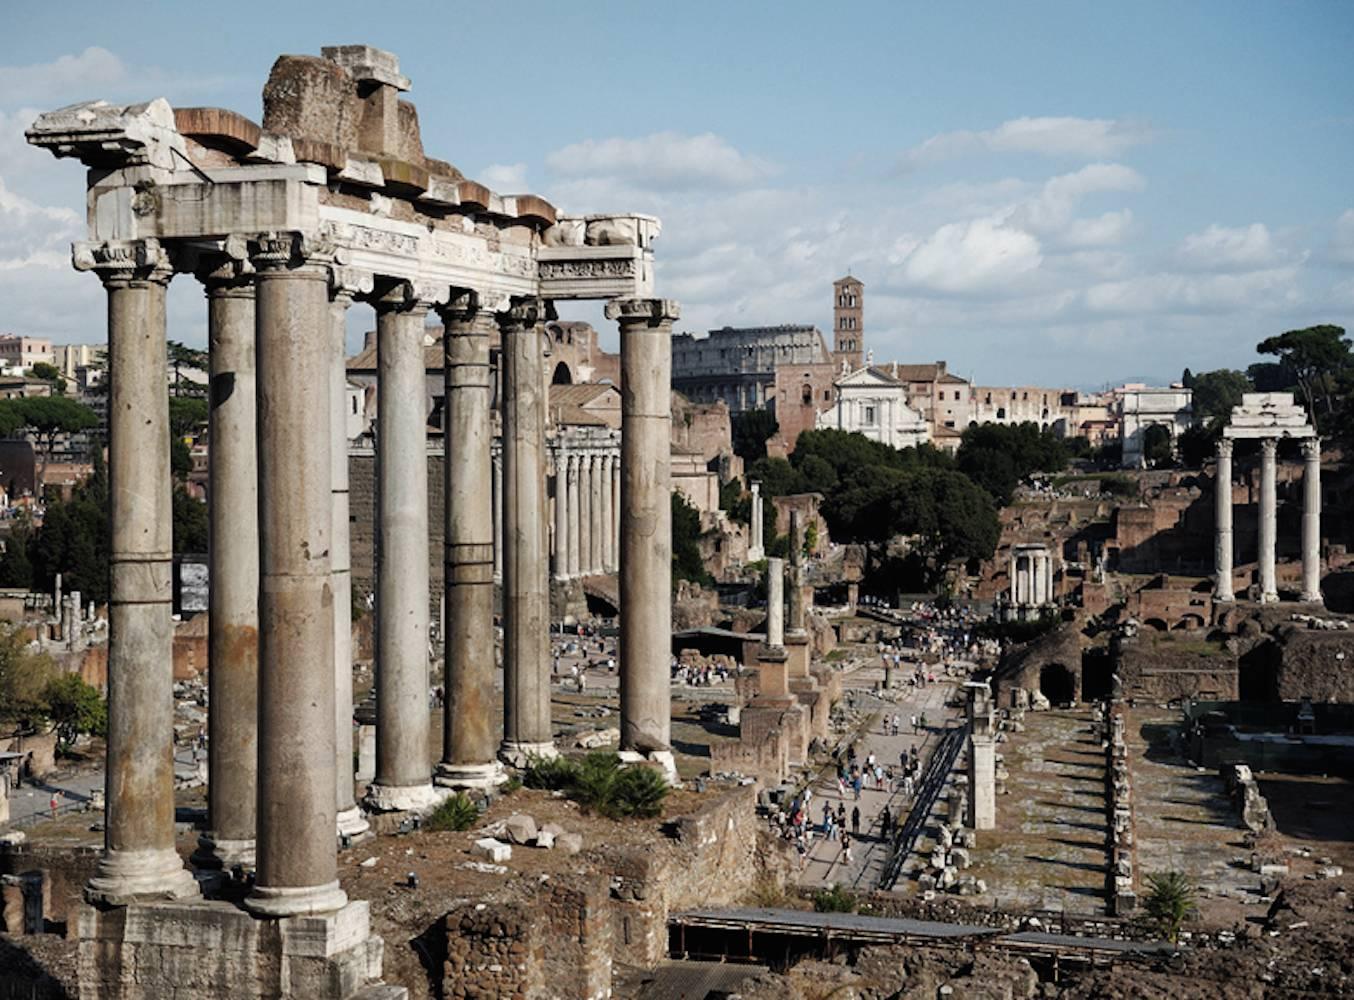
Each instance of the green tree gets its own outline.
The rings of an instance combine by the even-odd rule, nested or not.
[[[192,497],[182,486],[175,485],[173,495],[173,548],[176,553],[206,554],[208,550],[209,538],[209,521],[207,507],[205,503]]]
[[[34,583],[45,589],[52,587],[56,573],[61,572],[68,589],[80,591],[86,600],[93,603],[108,602],[110,582],[109,574],[111,539],[109,516],[110,492],[106,465],[103,460],[102,447],[93,449],[93,471],[90,477],[76,487],[69,500],[49,499],[43,524],[30,541],[29,552],[34,568]]]
[[[55,673],[55,667],[48,655],[29,653],[21,629],[14,623],[2,622],[0,626],[0,726],[30,728],[46,718],[47,708],[44,692]]]
[[[4,551],[0,558],[0,587],[31,589],[34,581],[34,572],[29,553],[29,549],[35,534],[29,512],[25,507],[12,523],[9,535],[4,544]]]
[[[1220,435],[1220,426],[1216,425],[1212,427],[1195,424],[1187,428],[1178,439],[1179,460],[1183,468],[1192,469],[1201,469],[1215,451],[1216,443]]]
[[[1176,870],[1163,873],[1148,875],[1149,892],[1144,902],[1144,912],[1150,923],[1172,943],[1177,943],[1183,925],[1197,915],[1196,888],[1183,874]]]
[[[1243,372],[1227,369],[1199,373],[1193,380],[1192,408],[1195,420],[1201,423],[1227,422],[1233,408],[1241,403],[1243,394],[1254,390],[1250,378]]]
[[[192,382],[184,384],[181,373],[183,368],[196,369],[204,372],[208,370],[209,357],[207,352],[191,348],[177,341],[168,341],[167,348],[168,362],[174,374],[171,396],[181,396],[186,389],[191,394],[200,394],[204,388],[197,383]]]
[[[107,705],[96,689],[84,682],[77,673],[63,673],[50,680],[45,687],[43,696],[47,706],[47,714],[55,725],[59,746],[68,750],[80,735],[86,733],[97,736],[106,735],[107,721]]]
[[[699,512],[680,491],[674,490],[671,495],[672,535],[672,581],[686,580],[708,585],[714,581],[706,569],[700,552],[699,541],[702,535]]]
[[[38,396],[5,401],[14,407],[22,421],[22,426],[30,430],[38,440],[40,453],[42,457],[39,479],[43,476],[57,437],[62,434],[70,434],[92,429],[98,425],[97,415],[89,407],[63,396]]]
[[[1275,355],[1292,372],[1313,422],[1317,424],[1322,416],[1330,414],[1334,408],[1332,400],[1340,375],[1354,363],[1351,353],[1351,345],[1342,327],[1324,324],[1287,332],[1261,341],[1257,346],[1258,353]]]
[[[1170,431],[1166,426],[1159,424],[1151,424],[1142,433],[1142,450],[1143,458],[1148,468],[1162,468],[1169,467],[1173,459],[1173,446]]]
[[[731,421],[731,434],[734,453],[740,456],[747,462],[754,462],[767,456],[766,442],[778,432],[779,425],[771,411],[767,409],[755,409],[733,414]]]
[[[1007,503],[1020,482],[1034,472],[1054,473],[1066,468],[1069,458],[1067,445],[1051,431],[1031,422],[1015,425],[985,424],[971,427],[964,431],[956,458],[957,467],[989,492],[1002,504]]]
[[[36,362],[30,370],[33,377],[49,382],[52,386],[55,393],[64,394],[67,383],[63,374],[56,366],[45,362]]]
[[[190,440],[206,427],[209,415],[207,400],[200,397],[182,396],[171,396],[169,400],[169,423],[171,439],[171,473],[180,480],[185,480],[192,470],[192,462]]]

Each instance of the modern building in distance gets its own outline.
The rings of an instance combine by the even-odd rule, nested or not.
[[[12,334],[0,334],[0,365],[9,369],[30,370],[32,365],[40,362],[53,363],[54,357],[51,340]]]
[[[95,367],[103,364],[106,356],[107,344],[60,344],[53,347],[54,363],[64,377],[73,382],[79,379],[80,369]]]

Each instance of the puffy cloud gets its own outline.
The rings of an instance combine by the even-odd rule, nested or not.
[[[1117,211],[1111,211],[1094,218],[1074,219],[1069,222],[1066,229],[1061,236],[1061,241],[1069,246],[1080,247],[1096,247],[1120,244],[1131,227],[1133,216],[1131,210],[1124,209]]]
[[[1334,234],[1332,242],[1332,252],[1336,260],[1346,263],[1354,263],[1354,208],[1342,213],[1336,221]]]
[[[1150,139],[1150,131],[1145,125],[1111,119],[1092,119],[1072,117],[1023,117],[1006,121],[993,129],[982,131],[959,130],[935,135],[905,153],[903,159],[903,167],[920,166],[956,157],[985,153],[1030,153],[1049,156],[1098,158],[1118,155],[1125,150]]]
[[[50,105],[53,101],[95,99],[111,88],[116,88],[128,79],[128,68],[118,56],[103,48],[93,46],[76,55],[64,55],[51,62],[26,66],[0,66],[0,94],[6,104],[13,105],[28,102],[40,102]]]
[[[474,179],[486,185],[496,192],[507,194],[521,193],[529,190],[526,178],[527,166],[523,162],[513,164],[495,164],[482,169]]]
[[[1094,163],[1073,172],[1056,176],[1047,181],[1036,195],[1017,207],[1013,216],[1018,225],[1043,233],[1054,233],[1072,225],[1074,214],[1083,198],[1100,193],[1137,191],[1145,186],[1145,181],[1139,173],[1131,168],[1118,163]],[[1101,225],[1102,232],[1107,232],[1114,223],[1106,222]],[[1082,226],[1083,237],[1091,234],[1091,230]]]
[[[709,186],[725,188],[755,184],[775,173],[775,167],[767,161],[743,153],[715,134],[687,135],[667,131],[636,138],[588,139],[546,154],[546,165],[564,177],[598,177],[624,179],[639,186],[661,190],[675,190]]]
[[[1187,268],[1210,271],[1253,270],[1269,267],[1282,258],[1282,253],[1275,244],[1267,227],[1260,222],[1247,226],[1231,228],[1213,224],[1202,231],[1185,237],[1178,248],[1177,259]]]
[[[1043,259],[1039,241],[1029,233],[988,218],[944,225],[913,249],[902,263],[902,278],[905,284],[921,289],[945,293],[979,292],[1005,286],[1014,279],[1038,268]]]
[[[1084,298],[1086,306],[1092,313],[1137,314],[1179,312],[1225,313],[1234,311],[1277,310],[1300,302],[1299,268],[1296,264],[1283,267],[1228,274],[1183,274],[1166,272],[1140,275],[1123,280],[1096,284],[1086,290]]]

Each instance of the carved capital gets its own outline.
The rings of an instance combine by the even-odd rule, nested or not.
[[[1315,461],[1319,463],[1321,456],[1321,440],[1316,437],[1304,438],[1301,445],[1304,459],[1309,462]]]
[[[329,268],[331,299],[336,301],[343,300],[350,302],[356,297],[370,294],[374,288],[374,275],[368,270],[336,264]]]
[[[470,289],[452,289],[448,301],[438,311],[448,331],[457,334],[479,333],[488,334],[490,325],[495,321],[495,314],[510,309],[510,299],[505,295]]]
[[[1217,443],[1217,457],[1231,459],[1233,452],[1233,441],[1228,438],[1220,438]]]
[[[605,315],[607,319],[617,321],[622,325],[643,324],[658,326],[671,323],[680,317],[680,306],[676,300],[631,298],[611,300],[605,305]]]
[[[450,295],[450,286],[440,283],[405,280],[387,281],[377,282],[374,303],[379,310],[389,310],[411,312],[425,312],[433,307],[447,302]]]
[[[90,242],[84,241],[73,244],[72,259],[75,269],[81,271],[94,270],[106,284],[118,283],[149,282],[168,284],[174,273],[173,264],[165,247],[157,239],[150,238],[141,240]]]
[[[1261,447],[1262,455],[1268,459],[1273,460],[1277,453],[1277,448],[1278,442],[1276,438],[1271,437],[1261,438]]]
[[[312,234],[282,231],[261,233],[248,243],[249,258],[259,272],[327,266],[340,261],[338,249],[331,240]]]
[[[499,322],[503,327],[530,328],[549,319],[551,311],[543,300],[536,298],[513,298],[507,308],[498,312]]]

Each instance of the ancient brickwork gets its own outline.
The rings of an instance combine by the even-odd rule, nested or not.
[[[357,453],[349,457],[350,536],[353,591],[360,599],[373,592],[375,585],[376,465],[375,455]],[[439,455],[428,455],[428,552],[431,596],[435,605],[442,592],[444,569],[443,565],[444,497],[443,457]]]
[[[444,965],[442,995],[450,999],[504,997],[537,998],[545,996],[544,956],[545,948],[539,916],[530,906],[520,903],[467,903],[445,915],[447,955]]]

